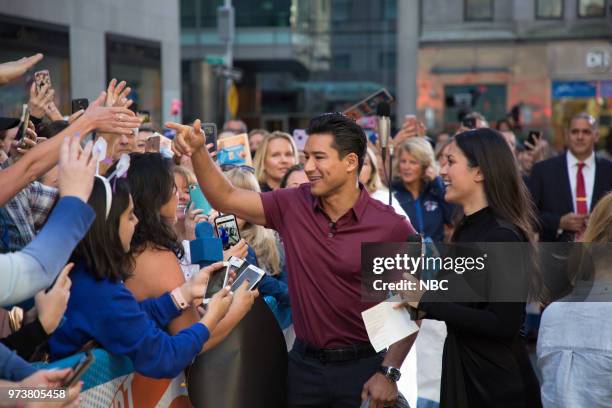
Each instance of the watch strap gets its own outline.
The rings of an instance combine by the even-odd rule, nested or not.
[[[189,303],[185,300],[180,289],[180,287],[178,287],[173,290],[170,294],[173,300],[176,305],[180,310],[184,310],[188,308],[189,307]]]

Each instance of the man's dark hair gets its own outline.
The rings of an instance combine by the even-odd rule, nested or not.
[[[339,154],[340,159],[344,158],[347,154],[354,153],[358,156],[358,173],[359,175],[365,159],[367,146],[367,139],[364,131],[354,120],[341,113],[326,113],[313,118],[305,132],[309,135],[316,134],[331,134],[334,139],[332,146]]]
[[[69,122],[64,120],[58,120],[50,122],[44,122],[39,125],[37,129],[37,136],[42,137],[49,139],[69,127]]]

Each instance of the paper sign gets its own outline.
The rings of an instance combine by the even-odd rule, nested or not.
[[[405,308],[395,309],[393,308],[401,299],[396,295],[386,301],[382,302],[375,306],[362,312],[362,316],[370,341],[376,352],[382,351],[398,341],[403,339],[418,331],[418,326],[415,322],[411,320],[408,312]]]

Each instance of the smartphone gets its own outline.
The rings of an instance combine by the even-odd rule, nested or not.
[[[83,375],[95,360],[93,354],[88,350],[85,354],[72,368],[73,372],[71,376],[64,382],[63,386],[69,388],[75,384],[80,380]]]
[[[537,142],[541,139],[541,132],[539,131],[529,131],[528,136],[526,141],[530,143],[533,146],[535,146]],[[525,146],[526,151],[527,150],[532,150],[532,148]]]
[[[19,129],[15,137],[15,140],[20,141],[25,137],[27,128],[28,128],[29,123],[30,119],[30,112],[27,104],[23,104],[22,111],[21,121]]]
[[[231,291],[234,292],[238,290],[244,281],[249,281],[248,290],[252,290],[256,288],[265,275],[265,271],[251,264],[247,264],[246,268],[243,270],[233,283],[231,287]]]
[[[228,284],[230,273],[230,266],[229,262],[224,262],[224,267],[217,270],[213,272],[208,281],[207,288],[204,299],[204,303],[207,304],[214,295]]]
[[[225,214],[227,215],[222,215],[216,218],[214,222],[218,237],[221,238],[223,246],[223,250],[226,250],[237,244],[241,239],[237,222],[236,217],[232,214]]]
[[[475,129],[476,127],[476,118],[470,117],[468,118],[464,118],[462,121],[462,126],[468,129]]]
[[[145,150],[148,154],[150,152],[155,153],[159,153],[160,151],[161,140],[161,136],[160,134],[156,132],[146,140]]]
[[[305,147],[306,142],[309,136],[307,134],[305,129],[294,129],[293,132],[293,138],[295,142],[296,146],[299,151],[303,151]]]
[[[42,70],[34,73],[34,80],[36,85],[37,91],[41,92],[40,91],[45,84],[49,86],[50,89],[51,85],[50,74],[48,70]]]
[[[214,145],[209,149],[209,152],[213,152],[217,150],[217,127],[215,123],[202,123],[202,131],[205,135],[206,141],[205,140],[206,145],[210,144]]]
[[[248,264],[244,259],[239,258],[235,256],[231,256],[228,261],[229,269],[229,273],[235,273],[237,277]]]
[[[417,124],[417,119],[416,115],[412,114],[409,114],[405,115],[405,121],[410,123],[411,126],[416,128]]]
[[[72,113],[74,113],[82,109],[83,110],[87,109],[89,105],[89,102],[87,98],[79,98],[77,99],[72,99],[71,104]]]
[[[192,202],[195,209],[199,209],[203,211],[203,214],[207,215],[211,212],[212,208],[210,204],[206,199],[201,190],[200,186],[197,184],[190,184],[189,186],[190,204],[188,205],[188,209]]]

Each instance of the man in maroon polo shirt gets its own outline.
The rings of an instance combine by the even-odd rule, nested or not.
[[[364,161],[367,142],[363,130],[351,119],[339,113],[320,115],[312,120],[307,131],[309,137],[304,151],[306,158],[305,170],[310,182],[297,188],[258,193],[234,188],[211,160],[199,131],[200,121],[195,121],[194,128],[176,124],[166,124],[178,132],[173,147],[175,153],[190,155],[197,178],[206,197],[215,209],[276,230],[281,234],[285,250],[296,342],[289,356],[288,391],[288,407],[355,407],[369,397],[372,407],[393,406],[398,396],[396,382],[399,378],[399,369],[414,340],[412,336],[395,344],[385,353],[376,353],[370,344],[360,313],[373,305],[361,301],[360,251],[362,242],[392,242],[403,241],[416,232],[405,218],[396,214],[392,208],[371,198],[357,179]]]

